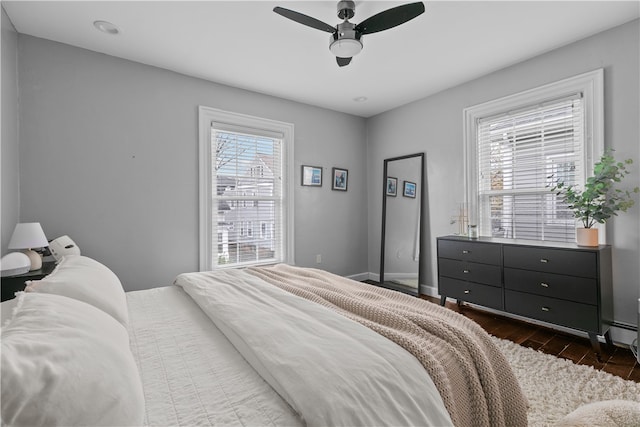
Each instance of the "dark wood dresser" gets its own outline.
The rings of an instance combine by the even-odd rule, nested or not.
[[[591,248],[564,243],[485,238],[473,239],[457,236],[437,237],[438,271],[438,285],[442,306],[448,297],[548,323],[587,332],[595,352],[600,355],[598,336],[604,336],[607,343],[611,345],[609,329],[613,319],[611,251],[609,244]]]

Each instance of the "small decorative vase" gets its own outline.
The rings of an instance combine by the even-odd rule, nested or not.
[[[576,240],[578,246],[595,247],[599,246],[598,239],[598,228],[576,228]]]

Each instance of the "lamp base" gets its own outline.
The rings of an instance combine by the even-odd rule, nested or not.
[[[22,252],[24,253],[28,256],[31,263],[30,271],[38,270],[42,268],[42,257],[36,252],[30,249],[26,250]]]

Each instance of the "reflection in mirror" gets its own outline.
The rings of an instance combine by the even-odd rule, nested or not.
[[[384,160],[384,188],[382,214],[382,238],[380,268],[380,284],[385,287],[415,295],[419,295],[420,261],[421,224],[421,207],[424,191],[423,187],[424,159],[424,153],[419,153]]]

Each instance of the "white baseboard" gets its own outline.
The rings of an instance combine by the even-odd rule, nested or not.
[[[612,325],[611,330],[611,337],[613,342],[623,345],[630,346],[633,341],[637,338],[637,332],[622,328],[617,327]]]
[[[363,273],[360,273],[346,276],[347,278],[358,281],[371,280],[376,280],[374,279],[370,279],[370,273],[365,273],[367,272]]]
[[[436,287],[421,284],[420,287],[420,294],[427,295],[433,297],[440,298],[440,296]]]
[[[379,282],[379,278],[380,278],[379,274],[375,273],[367,272],[369,273],[363,273],[368,275],[367,279],[370,280],[377,282]]]

